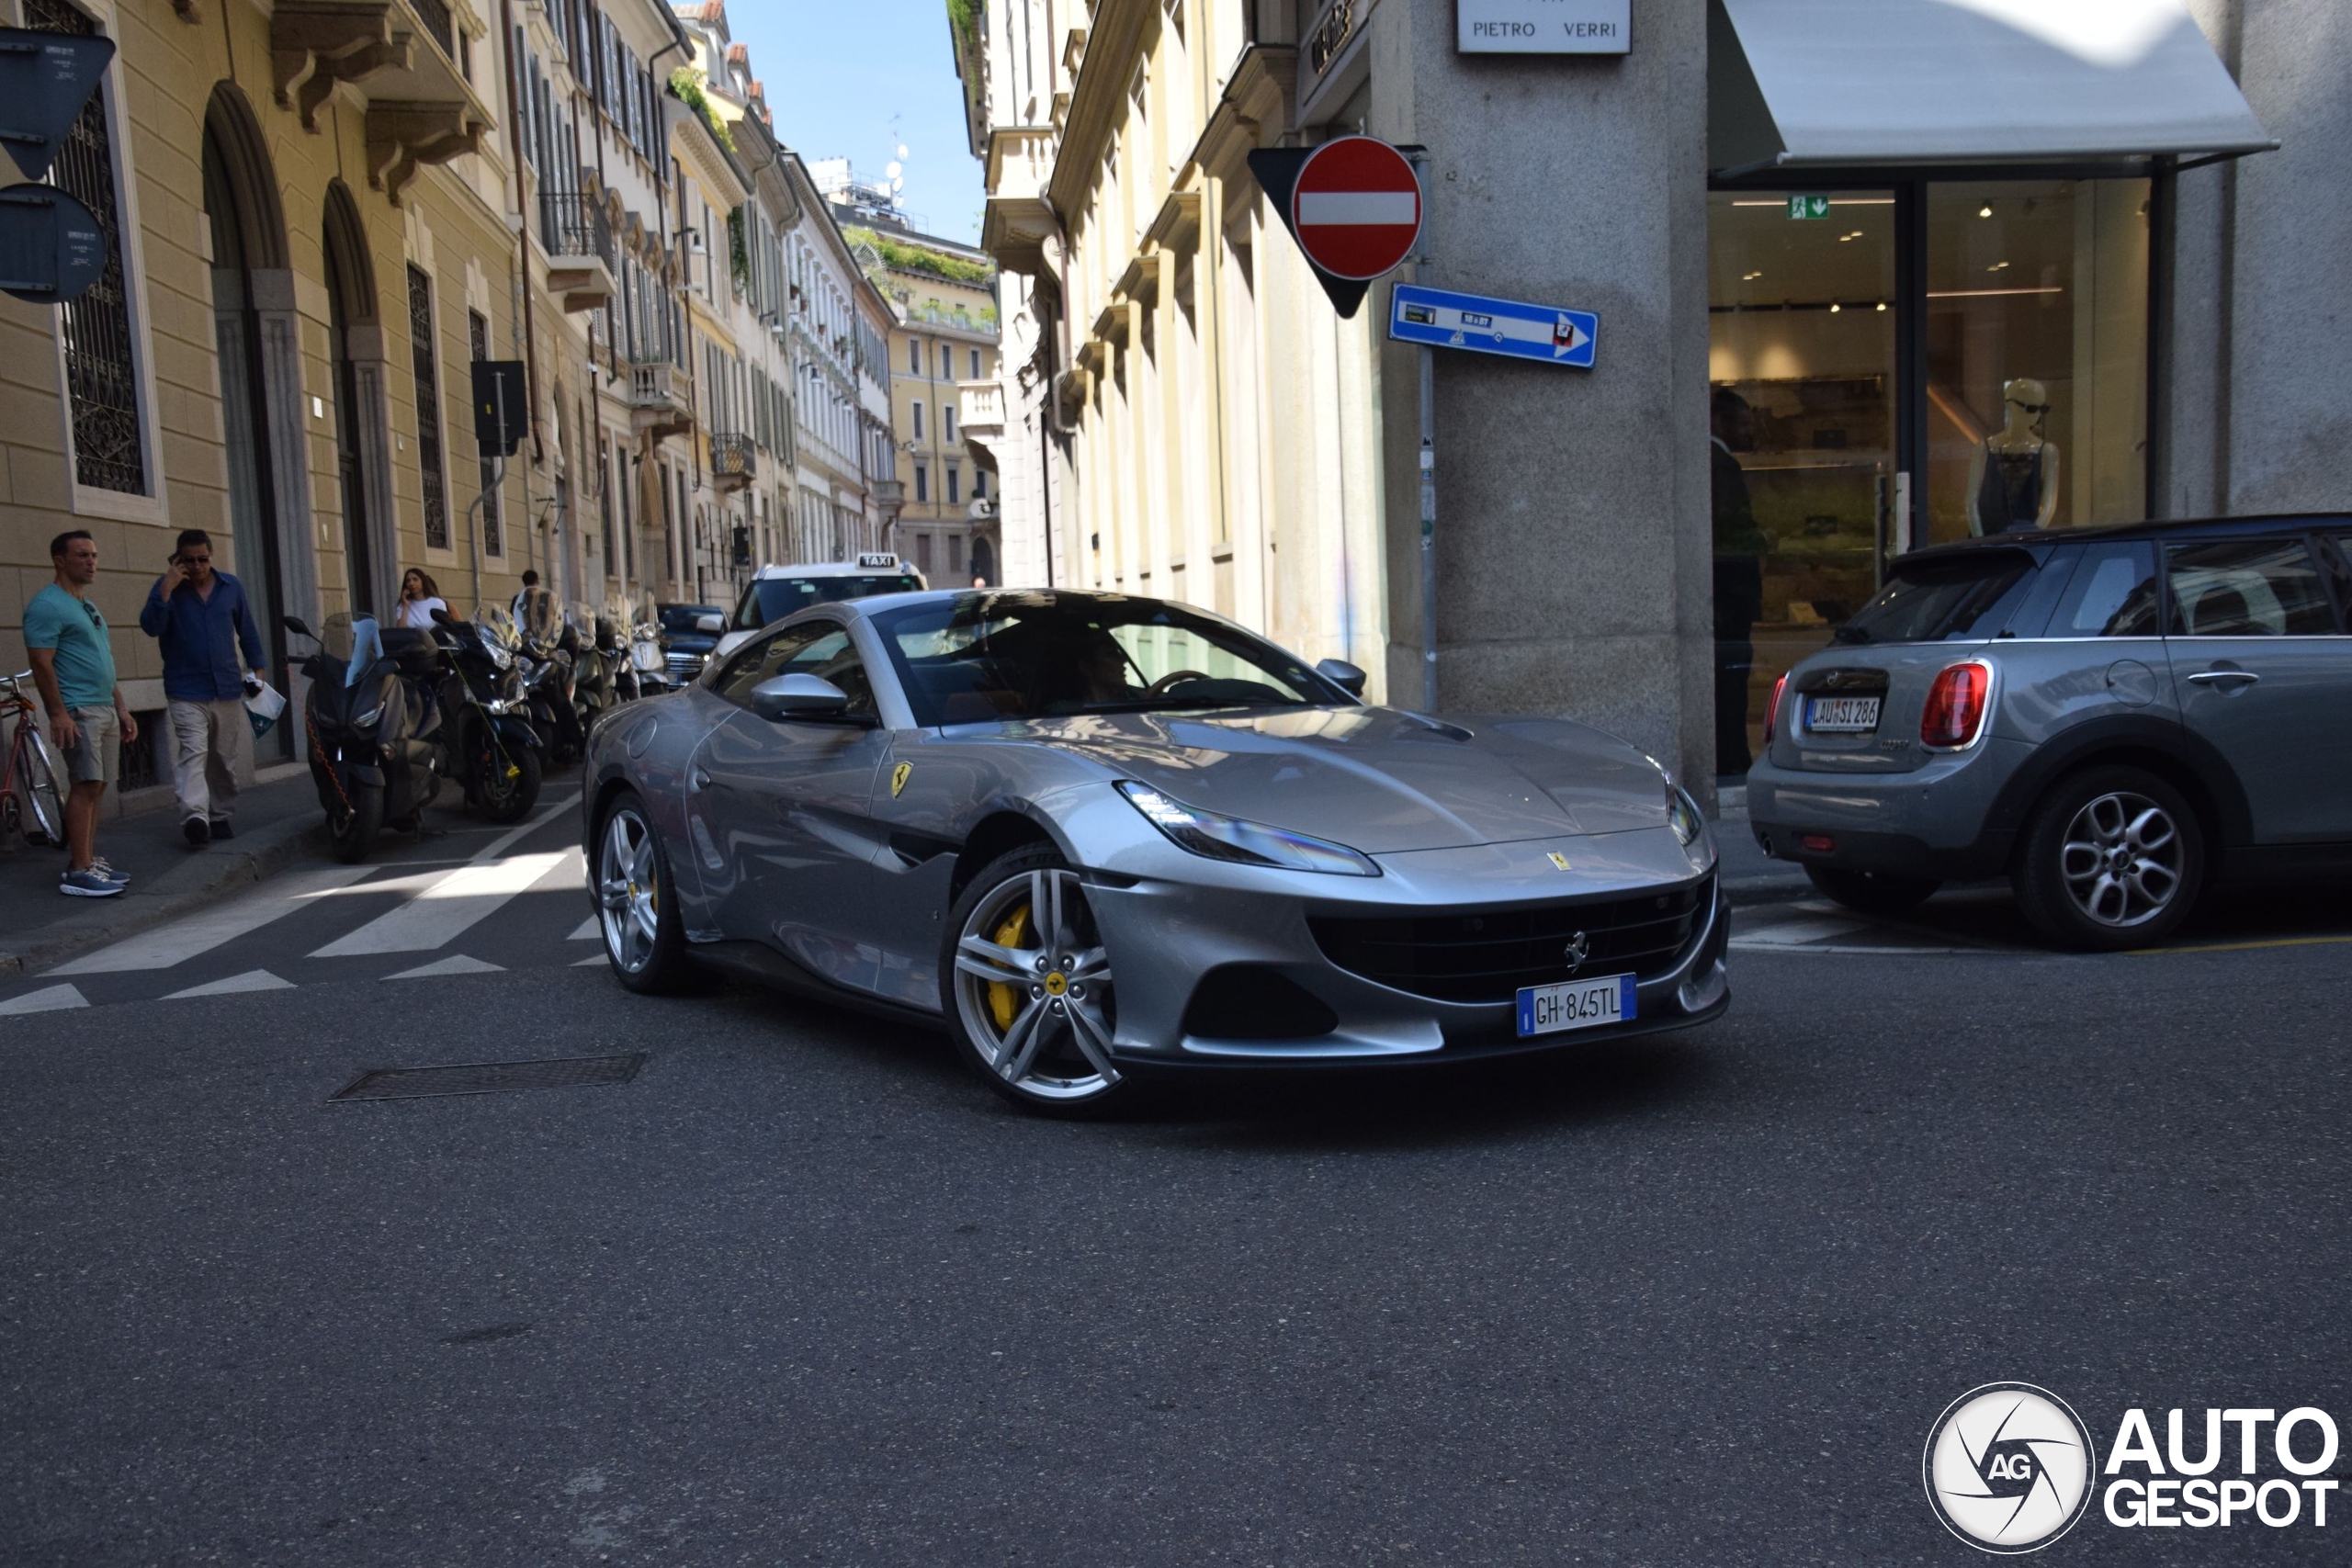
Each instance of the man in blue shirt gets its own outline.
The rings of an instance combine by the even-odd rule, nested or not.
[[[203,849],[214,839],[231,839],[239,777],[250,772],[251,733],[243,698],[260,684],[248,671],[266,667],[266,655],[246,595],[236,577],[213,570],[211,540],[202,529],[182,530],[167,570],[153,588],[141,615],[141,629],[161,641],[176,796],[185,837],[192,848]]]
[[[23,637],[53,736],[67,765],[69,790],[64,803],[69,860],[59,891],[69,896],[104,897],[120,895],[128,879],[116,875],[95,853],[95,828],[106,784],[119,776],[120,744],[135,739],[139,730],[120,694],[106,621],[87,594],[96,577],[98,552],[90,533],[76,528],[52,540],[53,583],[34,595],[23,614]]]

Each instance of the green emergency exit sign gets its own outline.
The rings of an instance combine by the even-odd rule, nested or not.
[[[1830,198],[1825,195],[1791,195],[1788,200],[1788,217],[1792,220],[1824,220],[1830,215]]]

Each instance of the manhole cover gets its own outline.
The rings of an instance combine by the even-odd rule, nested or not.
[[[618,1055],[407,1068],[369,1069],[331,1097],[330,1102],[421,1097],[463,1095],[617,1084],[631,1081],[649,1055],[641,1052]]]

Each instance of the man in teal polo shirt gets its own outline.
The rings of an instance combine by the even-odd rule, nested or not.
[[[56,581],[31,598],[23,615],[23,635],[53,736],[66,762],[70,789],[64,805],[70,864],[60,885],[61,894],[102,898],[120,895],[128,880],[114,874],[95,854],[95,829],[107,782],[118,776],[120,744],[137,739],[137,724],[122,702],[105,619],[87,595],[97,571],[97,550],[89,532],[75,529],[56,536],[51,549]]]

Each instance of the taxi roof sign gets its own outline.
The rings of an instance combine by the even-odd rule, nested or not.
[[[857,557],[856,565],[861,569],[882,570],[895,570],[900,565],[899,558],[895,553],[862,553]]]

